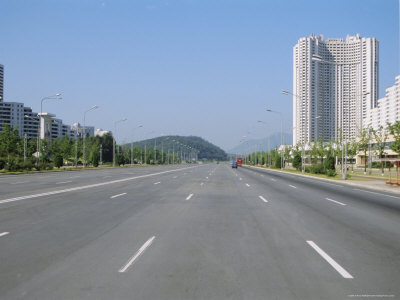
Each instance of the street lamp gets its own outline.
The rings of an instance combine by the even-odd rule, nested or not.
[[[133,139],[133,134],[135,130],[143,127],[144,126],[140,125],[136,127],[132,130],[132,135],[131,150],[131,167],[133,164],[133,143],[134,137]]]
[[[305,121],[307,117],[307,105],[304,107],[306,108],[305,112],[305,116],[303,120],[303,127],[302,150],[302,174],[306,173],[305,172],[305,151],[306,137],[308,137],[308,135],[306,133],[306,125]],[[297,98],[298,100],[299,96],[286,90],[282,90],[282,94],[287,95],[291,95]]]
[[[271,167],[271,156],[269,152],[270,152],[270,135],[268,135],[268,150],[267,148],[268,154],[268,166]],[[270,125],[265,122],[260,120],[259,120],[256,122],[261,123],[267,126]]]
[[[86,136],[86,128],[85,123],[86,117],[86,113],[92,110],[98,109],[100,107],[97,105],[95,105],[89,109],[85,111],[84,110],[83,127],[83,162],[83,167],[86,168],[86,148],[85,144]]]
[[[121,119],[121,120],[114,122],[114,127],[113,144],[113,167],[115,167],[115,155],[116,139],[116,132],[117,126],[115,126],[119,123],[127,120],[128,119],[124,117],[124,118]]]
[[[42,115],[43,113],[43,108],[42,110],[43,104],[43,102],[46,100],[52,100],[50,99],[58,100],[62,100],[61,95],[62,94],[58,93],[57,94],[45,97],[41,99],[41,110],[39,124],[39,132],[37,146],[37,166],[41,165],[40,164],[40,154],[41,140],[40,136],[42,129],[42,118],[44,123],[44,119]]]
[[[272,109],[268,109],[265,111],[270,112],[280,114],[281,120],[281,144],[283,148],[283,117],[281,112],[270,110]],[[284,169],[283,164],[284,160],[283,159],[284,149],[282,149],[281,154],[281,170],[283,170]]]

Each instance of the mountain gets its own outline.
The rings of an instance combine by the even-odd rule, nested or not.
[[[257,146],[257,151],[267,151],[268,149],[268,137],[265,138],[259,139],[248,140],[233,148],[227,151],[227,152],[231,154],[244,153],[254,152]],[[275,134],[270,136],[270,149],[272,149],[281,145],[281,135],[279,134]],[[288,133],[284,133],[283,135],[284,139],[284,144],[287,145],[291,145],[292,143],[292,134]]]
[[[186,149],[183,145],[188,146],[199,151],[198,156],[199,160],[205,159],[206,160],[227,160],[227,154],[222,149],[215,145],[207,141],[200,137],[194,136],[162,136],[154,138],[135,142],[134,141],[133,145],[140,148],[144,149],[145,145],[147,149],[152,149],[156,145],[157,149],[161,151],[162,146],[163,151],[172,153],[173,151],[178,152],[182,151]],[[129,148],[131,144],[126,144]]]

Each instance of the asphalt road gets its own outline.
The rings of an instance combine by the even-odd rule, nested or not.
[[[264,170],[242,168],[234,169],[225,164],[195,165],[95,170],[0,177],[0,299],[258,299],[328,299],[381,298],[400,299],[400,196]]]

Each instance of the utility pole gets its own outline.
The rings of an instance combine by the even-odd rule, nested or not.
[[[368,144],[368,149],[369,153],[368,160],[368,166],[369,170],[368,172],[371,176],[372,170],[372,161],[371,144],[371,128],[369,128],[368,131],[368,139],[369,137]]]
[[[102,144],[100,144],[100,165],[103,165],[102,154]]]
[[[156,164],[156,139],[155,137],[154,151],[154,164]]]
[[[27,135],[25,132],[24,137],[24,163],[26,162],[26,158],[27,154],[26,156],[27,148]]]
[[[77,130],[75,130],[75,167],[77,167]]]

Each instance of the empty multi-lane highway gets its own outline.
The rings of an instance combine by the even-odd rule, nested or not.
[[[399,299],[400,293],[400,196],[328,182],[265,170],[245,168],[233,169],[227,164],[207,164],[137,168],[107,169],[0,177],[0,299],[348,299],[366,297]]]

